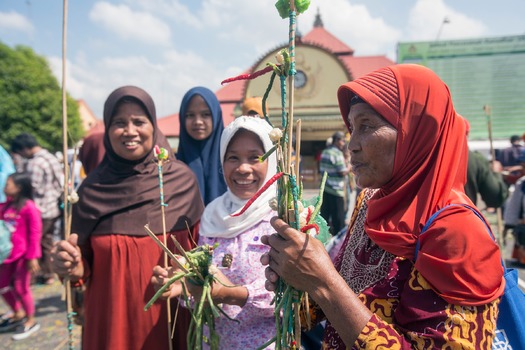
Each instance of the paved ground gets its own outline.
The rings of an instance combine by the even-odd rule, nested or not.
[[[52,285],[33,285],[32,290],[36,305],[36,317],[41,326],[40,330],[30,336],[26,339],[14,342],[11,338],[12,333],[0,334],[0,349],[21,350],[41,350],[68,349],[68,338],[66,310],[65,302],[62,299],[63,286],[58,282],[56,282]],[[81,331],[79,326],[73,326],[73,344],[75,349],[80,349],[80,344],[79,340]],[[8,307],[0,297],[0,315],[8,311]]]
[[[65,303],[62,299],[63,286],[58,282],[49,286],[37,285],[33,285],[32,289],[36,304],[36,314],[38,322],[41,324],[41,329],[27,339],[19,341],[12,341],[11,338],[12,333],[0,334],[0,349],[25,350],[64,350],[69,349],[68,344],[68,337],[66,311]],[[74,349],[80,349],[80,327],[75,325],[73,328],[73,345]],[[525,266],[515,266],[509,261],[508,266],[518,268],[520,276],[520,286],[525,292]],[[504,256],[508,259],[511,253],[513,244],[513,239],[509,236],[507,243],[507,247],[504,252]],[[8,309],[2,298],[0,298],[0,314],[5,313]],[[491,224],[495,225],[496,219],[494,214],[490,214],[485,213]],[[308,191],[304,197],[309,198],[314,195],[314,191]]]

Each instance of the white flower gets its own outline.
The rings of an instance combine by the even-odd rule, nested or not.
[[[298,202],[299,220],[299,227],[301,228],[307,225],[308,224],[307,219],[307,217],[315,210],[314,206],[308,206],[306,209],[301,202]]]
[[[216,274],[217,272],[218,274],[218,269],[217,265],[213,264],[211,264],[208,269],[208,273],[212,275]]]
[[[278,211],[278,203],[277,198],[273,197],[275,198],[272,198],[272,199],[268,201],[268,203],[271,209],[275,211]]]
[[[282,130],[278,128],[273,128],[269,133],[270,140],[274,143],[278,142],[281,138],[282,138],[283,134]]]
[[[175,255],[176,258],[179,264],[184,267],[187,268],[189,265],[185,257],[184,257],[180,255]]]
[[[76,191],[73,191],[69,194],[68,199],[71,204],[74,204],[78,202],[79,201],[79,197]]]
[[[279,51],[275,56],[276,59],[278,63],[282,65],[284,62],[284,58],[283,54]]]
[[[318,234],[315,228],[312,228],[308,230],[307,231],[306,233],[311,236],[314,237]]]

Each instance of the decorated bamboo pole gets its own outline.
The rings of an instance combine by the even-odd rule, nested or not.
[[[68,0],[63,0],[63,12],[62,35],[62,118],[63,164],[64,174],[63,197],[63,206],[64,238],[69,240],[70,232],[70,215],[69,186],[70,178],[69,165],[67,160],[68,140],[67,100],[66,79],[67,28]],[[67,318],[68,338],[68,349],[74,349],[73,342],[73,318],[75,314],[72,307],[72,301],[71,284],[69,278],[64,278],[64,284],[65,290]]]
[[[282,19],[289,18],[289,48],[282,49],[276,54],[277,64],[267,63],[267,68],[249,74],[245,74],[224,80],[223,84],[238,80],[251,79],[258,77],[267,72],[272,72],[268,87],[263,97],[263,112],[266,120],[272,125],[267,117],[265,107],[266,101],[276,76],[280,77],[281,101],[281,128],[274,128],[270,134],[270,138],[275,144],[266,154],[260,157],[260,161],[264,161],[271,153],[276,152],[278,177],[267,182],[277,181],[277,198],[271,202],[271,207],[278,211],[278,216],[286,222],[293,228],[318,239],[325,244],[329,238],[328,227],[325,220],[318,215],[322,201],[322,193],[326,176],[323,177],[320,195],[307,201],[302,198],[301,183],[299,175],[299,158],[296,156],[296,164],[292,165],[294,118],[293,112],[294,108],[295,43],[295,35],[296,15],[302,13],[308,9],[310,0],[278,0],[275,5]],[[286,349],[296,350],[301,347],[300,341],[301,329],[299,313],[301,304],[304,294],[286,283],[283,279],[279,279],[276,287],[274,300],[275,310],[276,334],[274,338],[257,348],[262,350],[275,341],[275,350]],[[300,154],[300,130],[301,124],[298,120],[296,127],[296,155]],[[259,190],[240,211],[244,211],[259,194]],[[265,191],[266,184],[260,190]],[[288,77],[288,87],[286,82]]]
[[[163,178],[163,167],[164,163],[168,161],[168,154],[167,150],[156,145],[154,149],[155,157],[157,164],[158,168],[158,172],[160,195],[160,201],[162,222],[163,242],[167,247],[167,236],[166,227],[165,208],[167,205],[164,201]],[[169,349],[172,350],[173,347],[172,344],[171,309],[170,300],[166,300],[167,314],[168,339]],[[167,252],[165,250],[163,253],[164,265],[165,268],[168,268],[169,261]]]
[[[487,120],[487,124],[489,140],[490,152],[493,163],[496,159],[495,154],[495,150],[493,146],[492,124],[492,120],[491,107],[488,105],[484,105],[483,107]],[[497,207],[496,210],[497,223],[498,235],[498,242],[500,249],[504,249],[503,224],[501,207]]]

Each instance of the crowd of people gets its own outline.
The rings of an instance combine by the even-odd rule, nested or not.
[[[13,340],[24,339],[39,330],[31,288],[32,276],[38,276],[41,283],[53,283],[57,277],[71,281],[72,287],[83,287],[82,349],[186,349],[191,306],[179,300],[184,293],[198,303],[203,289],[187,280],[174,283],[147,312],[143,307],[179,268],[178,264],[165,265],[163,252],[148,234],[145,225],[175,253],[173,236],[186,251],[201,245],[215,246],[212,264],[218,266],[210,296],[228,315],[218,318],[215,325],[222,349],[255,349],[276,335],[273,296],[279,279],[309,295],[311,327],[322,323],[325,335],[308,349],[362,349],[378,346],[393,348],[489,348],[493,340],[499,301],[505,287],[499,246],[490,236],[478,202],[481,198],[486,207],[503,209],[505,222],[515,234],[514,258],[525,265],[525,150],[519,137],[492,162],[467,148],[468,122],[455,111],[447,85],[429,69],[416,65],[397,65],[384,68],[342,85],[336,94],[346,130],[334,133],[328,146],[319,156],[319,171],[327,173],[321,214],[328,222],[332,235],[344,234],[337,250],[329,252],[321,242],[290,227],[269,204],[277,192],[272,185],[245,211],[233,217],[277,172],[275,152],[262,162],[259,157],[272,149],[271,128],[262,116],[261,99],[248,99],[243,106],[243,115],[224,127],[220,103],[212,90],[195,86],[185,94],[180,107],[180,141],[176,155],[158,127],[153,97],[137,86],[122,86],[111,92],[104,105],[104,132],[87,136],[79,153],[84,178],[78,188],[79,201],[73,206],[71,236],[55,239],[61,216],[59,201],[64,180],[61,163],[29,134],[21,134],[12,140],[10,154],[0,147],[0,182],[6,196],[0,200],[0,218],[10,230],[13,249],[0,266],[0,293],[12,311],[0,316],[0,332],[14,331]],[[159,193],[159,177],[155,146],[166,148],[168,160],[162,164],[163,196]],[[355,202],[349,205],[350,191],[357,190]],[[167,318],[175,324],[174,331],[168,327]],[[11,155],[20,156],[13,163]]]

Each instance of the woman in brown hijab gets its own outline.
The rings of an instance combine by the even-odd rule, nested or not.
[[[165,303],[156,303],[147,313],[142,309],[155,292],[149,282],[153,266],[164,263],[162,251],[147,234],[144,228],[145,223],[162,239],[162,219],[157,165],[154,160],[154,145],[170,149],[166,139],[157,128],[155,106],[150,96],[140,88],[127,86],[115,90],[108,98],[104,107],[104,120],[105,126],[104,143],[106,155],[102,162],[84,181],[79,190],[80,202],[73,206],[72,233],[70,240],[59,242],[54,255],[54,268],[61,277],[69,277],[74,284],[78,281],[86,284],[84,332],[82,342],[82,349],[168,349],[167,309]],[[176,236],[186,250],[191,248],[192,240],[197,241],[196,237],[190,237],[197,229],[203,206],[196,179],[191,170],[170,153],[168,163],[163,166],[166,224],[167,231]],[[186,349],[187,319],[181,319],[182,307],[179,313],[173,342],[175,349]],[[187,233],[187,224],[192,233]]]

